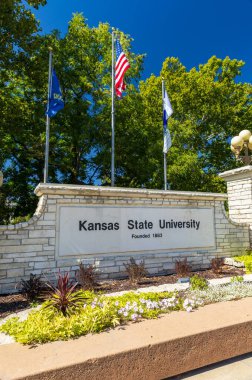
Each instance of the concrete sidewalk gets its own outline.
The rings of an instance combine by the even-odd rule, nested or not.
[[[252,352],[244,355],[240,356],[215,364],[180,375],[174,377],[170,377],[169,380],[252,380]]]

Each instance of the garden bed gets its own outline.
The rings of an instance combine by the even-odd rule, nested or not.
[[[13,380],[42,379],[116,380],[121,378],[142,380],[149,379],[163,379],[252,351],[252,297],[236,301],[224,302],[208,305],[192,313],[181,311],[163,315],[160,319],[145,320],[140,323],[131,323],[100,334],[90,334],[73,340],[54,342],[47,344],[28,346],[17,344],[5,344],[0,347],[0,378]]]
[[[141,288],[166,284],[173,284],[177,282],[180,276],[173,274],[172,275],[154,276],[144,278],[136,284],[132,284],[128,279],[124,279],[101,281],[98,282],[94,290],[95,292],[112,293],[121,291],[134,290]],[[29,307],[29,303],[26,299],[24,295],[17,293],[18,294],[0,295],[0,318],[4,318],[10,314],[18,312],[25,309]],[[191,272],[190,276],[197,274],[202,277],[208,279],[213,279],[226,277],[243,275],[245,273],[243,269],[234,268],[227,265],[224,265],[221,269],[220,273],[216,273],[211,269],[195,272]],[[47,298],[47,294],[45,293],[41,300],[42,301]]]
[[[102,284],[96,285],[99,291],[79,289],[69,281],[69,273],[58,274],[57,286],[51,284],[45,295],[41,298],[42,304],[38,309],[25,311],[14,318],[3,319],[0,328],[0,332],[12,337],[15,341],[25,344],[34,344],[72,339],[84,335],[102,332],[117,326],[149,319],[157,318],[163,314],[170,313],[174,311],[184,311],[191,312],[199,307],[218,302],[235,300],[252,296],[252,275],[240,276],[241,272],[229,269],[225,272],[223,267],[220,273],[212,273],[213,279],[208,280],[200,273],[190,272],[190,284],[176,283],[167,283],[157,286],[150,286],[134,291],[104,292],[100,291]],[[45,285],[41,283],[39,279],[33,276],[29,281],[23,282],[30,297],[35,295],[36,285],[43,289]],[[146,281],[145,285],[151,282],[143,278],[137,283]],[[33,301],[33,306],[37,306],[38,302]],[[228,273],[229,277],[225,277]]]

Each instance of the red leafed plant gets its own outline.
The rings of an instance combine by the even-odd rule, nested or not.
[[[50,298],[46,301],[45,308],[52,307],[60,311],[65,315],[71,314],[79,308],[83,307],[84,303],[87,298],[82,290],[76,291],[75,289],[78,283],[77,282],[73,283],[70,279],[69,272],[66,272],[63,276],[59,271],[58,276],[57,285],[55,286],[50,283],[48,285],[51,289]]]
[[[88,264],[90,265],[84,265],[81,261],[79,264],[79,269],[76,273],[76,278],[81,286],[83,290],[92,290],[97,284],[98,272],[97,274],[96,268],[94,265]]]
[[[191,271],[191,266],[188,264],[186,256],[185,258],[180,260],[176,260],[175,265],[175,270],[178,276],[181,277],[186,277],[188,276],[190,271]]]
[[[130,283],[133,284],[137,284],[140,280],[141,278],[145,277],[148,273],[145,267],[145,265],[144,261],[141,261],[138,265],[136,262],[134,258],[132,256],[129,263],[124,264],[126,272],[129,277]]]
[[[222,267],[224,264],[224,259],[220,257],[216,257],[211,260],[211,268],[215,274],[217,274],[221,273],[222,269]]]

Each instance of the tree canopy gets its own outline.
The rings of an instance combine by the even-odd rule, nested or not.
[[[149,130],[157,130],[156,126],[160,123],[160,111],[162,99],[160,98],[161,78],[164,78],[174,112],[169,121],[169,126],[172,136],[172,146],[168,153],[168,180],[172,189],[183,190],[214,191],[225,191],[225,186],[222,180],[216,176],[219,172],[233,168],[237,165],[233,155],[230,150],[230,138],[243,129],[251,129],[251,99],[252,89],[251,84],[236,82],[237,77],[241,72],[244,62],[227,57],[223,60],[213,56],[205,64],[187,71],[177,58],[168,58],[164,61],[159,78],[153,75],[144,82],[140,82],[140,92],[144,102],[145,118]],[[162,144],[157,133],[155,151],[153,155],[157,160],[153,186],[162,187],[162,167],[158,162],[159,152]]]
[[[111,29],[109,24],[101,23],[96,27],[89,27],[82,14],[74,14],[69,24],[67,33],[63,36],[56,30],[44,35],[30,8],[20,0],[7,0],[0,3],[0,46],[3,53],[0,59],[0,105],[2,117],[0,128],[0,165],[4,175],[4,184],[0,191],[0,223],[7,223],[14,218],[30,214],[34,211],[37,200],[33,193],[34,188],[43,178],[45,134],[45,113],[47,98],[48,50],[52,46],[54,54],[54,65],[62,89],[65,106],[51,121],[49,168],[49,181],[62,183],[110,185],[111,117]],[[172,190],[224,191],[225,187],[217,173],[237,166],[229,147],[230,138],[244,128],[251,129],[251,84],[238,81],[244,62],[235,59],[211,57],[208,62],[188,71],[177,58],[169,57],[164,61],[159,76],[152,75],[144,81],[140,81],[144,63],[144,55],[134,54],[131,47],[132,38],[117,30],[121,43],[132,67],[126,72],[127,93],[122,100],[116,99],[115,162],[116,186],[163,188],[162,82],[163,77],[174,111],[169,120],[169,127],[172,137],[172,146],[167,155],[168,181]],[[28,4],[37,8],[46,4],[45,0],[29,0]]]

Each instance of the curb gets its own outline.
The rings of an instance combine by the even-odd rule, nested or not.
[[[190,314],[182,311],[165,315],[158,319],[134,323],[98,334],[85,336],[75,340],[50,343],[33,347],[23,346],[17,343],[0,346],[0,380],[46,380],[66,378],[70,380],[75,379],[82,380],[147,380],[153,380],[162,379],[195,369],[252,351],[252,298],[246,298],[238,301],[224,302],[208,305]]]

